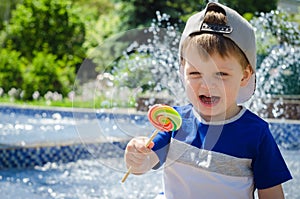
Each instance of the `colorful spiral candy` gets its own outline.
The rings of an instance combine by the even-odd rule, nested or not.
[[[161,131],[174,131],[179,129],[182,123],[182,121],[181,117],[177,111],[173,108],[169,106],[160,104],[156,104],[149,109],[148,114],[148,118],[151,123],[153,126]]]
[[[166,132],[174,131],[179,129],[182,123],[182,121],[181,117],[177,111],[175,109],[171,107],[166,105],[156,104],[149,109],[148,114],[148,118],[149,120],[156,129],[152,134],[145,146],[149,148],[150,144],[159,131],[168,131]],[[123,183],[124,183],[131,172],[131,167],[129,167],[129,168],[123,177],[121,181]]]

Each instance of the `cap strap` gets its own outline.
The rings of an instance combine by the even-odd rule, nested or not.
[[[210,32],[217,33],[228,34],[232,32],[233,30],[233,28],[231,26],[218,24],[211,24],[203,23],[201,29],[200,27],[200,32]]]

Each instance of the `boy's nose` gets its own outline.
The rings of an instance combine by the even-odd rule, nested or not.
[[[217,82],[211,78],[202,78],[200,82],[201,86],[201,88],[208,90],[216,88],[216,84]]]

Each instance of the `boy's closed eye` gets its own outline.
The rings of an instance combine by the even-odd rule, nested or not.
[[[196,71],[190,71],[192,72],[188,72],[188,77],[191,78],[200,78],[202,76],[200,72]]]
[[[201,75],[201,73],[197,71],[193,71],[189,72],[190,77],[191,76],[196,75]]]
[[[201,77],[202,75],[200,72],[196,71],[192,71],[188,73],[188,76],[193,77]],[[217,72],[216,75],[218,77],[225,77],[229,76],[229,74],[225,72]]]
[[[217,72],[216,75],[221,77],[225,77],[229,75],[228,73],[224,72]]]

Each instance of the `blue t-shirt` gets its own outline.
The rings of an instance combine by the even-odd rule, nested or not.
[[[253,173],[254,187],[260,189],[269,188],[282,183],[288,180],[292,179],[291,175],[286,165],[278,147],[269,129],[269,124],[253,113],[243,107],[239,114],[228,120],[217,123],[208,123],[202,120],[200,116],[197,114],[192,105],[187,105],[185,106],[173,107],[178,111],[182,118],[182,126],[178,131],[170,132],[159,132],[157,136],[153,140],[155,144],[152,150],[155,151],[158,156],[160,161],[158,167],[162,165],[166,160],[169,150],[169,145],[171,138],[195,147],[209,151],[217,152],[223,154],[243,159],[244,158],[251,160],[251,169]]]

